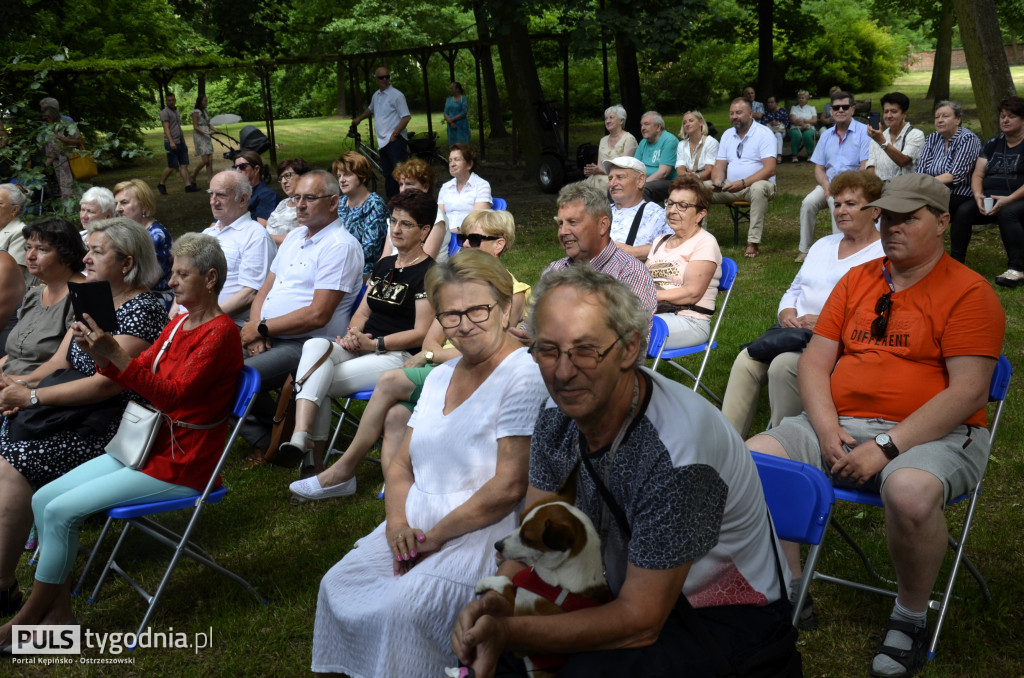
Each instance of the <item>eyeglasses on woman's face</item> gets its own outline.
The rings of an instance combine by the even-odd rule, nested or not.
[[[498,304],[492,303],[490,304],[472,306],[463,311],[444,311],[436,314],[435,317],[443,328],[450,329],[458,327],[462,322],[463,315],[472,323],[482,323],[488,320],[492,309]]]
[[[494,241],[500,239],[502,236],[486,235],[476,233],[470,234],[464,234],[460,233],[456,235],[456,239],[459,246],[463,247],[467,245],[472,248],[479,248],[483,241]]]

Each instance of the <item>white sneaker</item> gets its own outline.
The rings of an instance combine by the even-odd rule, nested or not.
[[[307,478],[292,482],[289,486],[290,492],[306,500],[314,500],[353,495],[356,491],[356,477],[330,487],[324,488],[320,485],[317,475]]]

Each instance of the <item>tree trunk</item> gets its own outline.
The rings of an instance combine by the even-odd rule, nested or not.
[[[527,176],[532,175],[539,165],[545,140],[536,105],[543,95],[526,23],[518,13],[516,4],[501,0],[490,0],[489,5],[493,25],[499,28],[495,34],[503,74],[519,138],[519,146],[527,163]]]
[[[480,61],[490,132],[490,138],[507,138],[509,134],[504,125],[504,109],[496,83],[493,60],[491,54],[491,48],[488,47],[480,51]],[[474,15],[479,39],[484,42],[490,41],[491,36],[480,0],[476,0],[473,4]]]
[[[337,90],[336,107],[336,115],[340,117],[346,116],[346,93],[347,85],[346,81],[345,64],[340,58],[336,63],[336,86]]]
[[[943,0],[941,8],[941,16],[937,24],[937,40],[932,73],[928,91],[926,96],[936,102],[950,98],[950,78],[953,28],[956,18],[954,11],[953,0]]]
[[[641,89],[636,47],[628,33],[622,32],[615,32],[614,37],[621,103],[627,110],[626,130],[639,140],[641,136],[640,131],[640,120],[644,112]]]
[[[758,22],[758,83],[757,90],[761,95],[761,100],[765,100],[769,96],[775,96],[773,39],[774,17],[774,0],[758,0],[757,4]]]
[[[1010,72],[993,0],[954,0],[978,114],[982,128],[982,139],[994,136],[998,131],[998,103],[1002,98],[1015,95],[1016,91]]]
[[[206,96],[206,78],[205,71],[201,71],[198,76],[197,85],[197,101],[202,98]]]

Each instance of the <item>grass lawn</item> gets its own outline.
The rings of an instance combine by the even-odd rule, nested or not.
[[[213,647],[199,652],[161,649],[137,650],[131,666],[13,667],[15,675],[218,676],[294,676],[308,673],[317,587],[322,574],[383,518],[383,504],[374,498],[381,482],[379,466],[367,463],[359,468],[359,491],[354,497],[291,507],[287,485],[295,473],[273,467],[243,472],[240,448],[224,472],[232,494],[220,505],[210,507],[199,527],[197,540],[227,566],[249,580],[271,603],[265,608],[228,580],[187,563],[180,566],[151,625],[154,631],[213,632]],[[946,623],[937,658],[921,675],[936,678],[1024,676],[1024,610],[1024,581],[1016,571],[1024,560],[1020,536],[1024,530],[1024,503],[1020,496],[1024,472],[1020,451],[1024,379],[1018,378],[1012,385],[1002,429],[995,447],[969,553],[992,585],[993,601],[985,605],[971,577],[963,575],[956,594],[963,597]],[[722,245],[723,254],[739,261],[739,274],[705,381],[720,395],[724,389],[732,361],[741,344],[752,340],[773,322],[779,299],[797,271],[798,213],[801,199],[813,185],[811,166],[785,164],[778,171],[779,192],[768,214],[761,257],[747,261],[732,243],[732,225],[725,208],[713,208],[708,227]],[[817,583],[812,587],[821,626],[800,636],[806,676],[864,676],[891,602],[878,596]],[[554,238],[554,197],[542,194],[504,159],[510,157],[508,142],[490,141],[478,172],[491,182],[495,195],[506,198],[518,225],[517,242],[505,262],[519,279],[534,283],[545,264],[563,255]],[[277,120],[278,159],[301,155],[319,167],[350,146],[344,138],[347,120]],[[75,611],[82,625],[96,633],[134,631],[145,607],[123,581],[111,580],[95,605],[78,598]],[[167,182],[171,195],[158,198],[158,218],[176,235],[208,226],[211,216],[204,193],[185,195],[176,175]],[[880,511],[842,506],[838,510],[850,532],[867,537],[868,550],[879,557],[881,570],[887,569]],[[1005,269],[1005,255],[995,228],[974,237],[968,262],[989,281]],[[1020,335],[1024,292],[994,287],[1008,316],[1004,351],[1014,365],[1024,365]],[[155,156],[130,168],[102,172],[97,183],[107,186],[136,175],[155,186],[164,165],[159,135],[153,131],[146,139]],[[145,538],[136,536],[127,549],[127,566],[135,566],[144,582],[154,585],[165,553]],[[911,95],[915,124],[927,119],[927,74],[910,74],[893,86]],[[823,558],[821,571],[860,577],[851,553],[836,540]],[[966,71],[953,72],[953,95],[972,109]],[[572,126],[573,143],[600,138],[600,123]],[[82,543],[92,545],[102,523],[94,518],[83,529]],[[721,131],[727,123],[725,104],[707,111]],[[26,557],[18,573],[24,585],[33,577]],[[819,215],[818,236],[829,231],[825,213]],[[427,129],[424,116],[416,116],[412,129]],[[765,399],[755,429],[767,422]],[[669,116],[669,130],[678,129],[680,114]],[[953,509],[950,518],[959,522],[963,509]],[[447,179],[446,168],[437,167],[439,178]],[[227,167],[227,160],[217,159],[217,170]],[[878,100],[879,92],[857,97]],[[1015,77],[1024,77],[1024,69],[1014,68]]]

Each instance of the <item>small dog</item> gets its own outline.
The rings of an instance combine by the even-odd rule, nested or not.
[[[528,509],[522,517],[521,526],[495,544],[499,560],[516,560],[530,566],[516,574],[513,579],[503,576],[486,577],[477,582],[476,591],[478,595],[492,589],[507,598],[514,607],[516,616],[556,614],[604,604],[611,597],[604,575],[600,539],[588,516],[558,495],[551,495]],[[560,667],[565,658],[560,655],[542,655],[523,658],[532,676],[554,676],[546,670]]]

